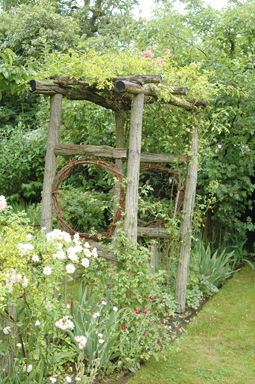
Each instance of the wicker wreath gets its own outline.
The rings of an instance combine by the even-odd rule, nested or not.
[[[155,170],[159,172],[163,172],[167,173],[173,177],[175,177],[176,181],[179,182],[179,178],[176,172],[164,166],[157,164],[145,164],[140,167],[140,171],[151,170]],[[142,227],[154,227],[152,228],[159,227],[164,227],[166,222],[164,219],[159,220],[155,220],[148,222],[138,219],[138,225]],[[180,188],[180,192],[178,200],[176,212],[179,212],[181,208],[184,197],[184,187]]]
[[[93,235],[86,233],[79,233],[80,237],[98,241],[102,238],[110,238],[113,234],[116,227],[116,224],[120,219],[125,206],[124,192],[122,186],[123,177],[124,177],[122,173],[118,171],[113,163],[111,165],[102,161],[98,160],[84,159],[78,160],[71,160],[68,165],[67,165],[60,170],[55,177],[52,188],[53,200],[53,205],[56,216],[58,221],[61,228],[72,235],[76,233],[66,222],[63,218],[60,207],[58,198],[59,194],[59,187],[62,182],[68,177],[73,167],[83,164],[88,164],[95,165],[107,170],[107,171],[115,176],[119,182],[120,188],[119,206],[107,231],[103,233],[97,233]]]

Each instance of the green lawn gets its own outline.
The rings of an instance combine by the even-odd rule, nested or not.
[[[179,342],[177,350],[173,348],[166,353],[166,360],[160,359],[160,361],[151,360],[135,374],[128,384],[165,384],[169,383],[182,384],[209,384],[213,383],[228,384],[255,384],[255,271],[247,266],[239,272],[235,273],[233,277],[216,295],[213,299],[208,302],[200,313],[189,325],[186,333]]]

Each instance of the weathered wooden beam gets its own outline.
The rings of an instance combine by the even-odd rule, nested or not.
[[[51,95],[60,94],[66,97],[71,100],[86,100],[90,101],[107,109],[112,109],[110,110],[118,111],[122,105],[121,102],[117,102],[109,98],[111,97],[104,97],[94,92],[90,89],[86,87],[73,87],[51,83],[47,83],[34,80],[30,81],[31,93],[36,94],[43,94],[53,96]]]
[[[44,227],[46,228],[46,234],[52,230],[52,187],[53,181],[55,177],[56,169],[57,156],[55,155],[54,148],[58,144],[59,138],[61,116],[62,106],[62,95],[58,94],[51,96],[50,111],[50,118],[48,132],[47,151],[46,149],[45,166],[42,197],[41,216],[41,228]]]
[[[99,244],[101,243],[95,242],[88,240],[88,242],[90,245],[91,249],[93,249],[95,247],[97,250],[98,256],[106,259],[109,260],[116,262],[118,262],[118,261],[117,257],[113,253],[108,250],[106,246]]]
[[[144,84],[142,87],[139,83],[131,82],[124,80],[123,83],[129,84],[126,89],[120,92],[122,94],[119,100],[115,97],[112,97],[108,89],[101,90],[97,90],[96,85],[88,86],[88,84],[75,84],[78,82],[70,79],[70,84],[65,81],[61,84],[54,79],[55,83],[47,83],[34,80],[30,81],[31,93],[38,94],[43,94],[50,95],[61,94],[71,100],[87,100],[104,107],[118,112],[122,108],[130,108],[132,96],[132,94],[136,94],[143,93],[147,98],[146,102],[151,103],[158,99],[158,88],[153,84]],[[173,95],[186,95],[189,90],[185,87],[169,87],[169,99],[164,103],[172,105],[191,111],[197,106],[206,107],[208,104],[206,100],[201,100],[195,103],[192,101],[176,97]],[[104,95],[99,94],[98,92],[104,92]],[[116,94],[118,92],[115,86]]]
[[[55,153],[56,155],[67,156],[76,156],[74,155],[90,156],[101,157],[113,159],[118,159],[127,160],[128,152],[128,150],[124,148],[115,148],[108,146],[103,146],[81,145],[61,144],[57,144],[55,148]]]
[[[180,231],[180,253],[178,261],[175,291],[175,296],[177,303],[177,307],[176,312],[181,313],[185,312],[187,280],[189,265],[192,231],[192,222],[197,181],[198,165],[198,134],[197,127],[190,132],[188,137],[189,141],[189,148],[192,155],[189,160],[184,197]]]
[[[175,154],[169,154],[149,153],[148,153],[141,154],[141,156],[140,163],[176,163],[181,164],[187,162],[187,157],[183,155]]]
[[[139,184],[140,164],[141,148],[142,128],[143,109],[144,101],[144,97],[143,93],[138,95],[133,95],[131,111],[130,126],[129,149],[127,176],[128,181],[126,195],[125,212],[124,225],[124,229],[127,233],[130,240],[133,245],[137,245],[137,223],[138,201],[138,190]]]
[[[164,238],[168,238],[170,237],[169,233],[168,235],[165,228],[158,228],[142,227],[138,227],[137,229],[137,233],[139,237],[147,237]]]
[[[147,84],[143,86],[134,82],[129,81],[125,80],[120,80],[122,81],[117,81],[115,84],[115,90],[118,92],[128,92],[132,94],[136,94],[143,93],[146,95],[156,97],[158,96],[159,91],[156,86],[154,86]],[[173,95],[188,95],[188,88],[186,87],[169,87],[169,93]]]
[[[55,154],[63,156],[74,156],[78,155],[83,156],[90,156],[107,158],[114,159],[119,159],[123,161],[127,161],[128,157],[128,149],[124,148],[115,148],[108,146],[70,145],[72,144],[59,144],[55,146]],[[183,155],[151,153],[147,153],[141,154],[140,163],[177,163],[181,164],[187,162],[187,157]]]

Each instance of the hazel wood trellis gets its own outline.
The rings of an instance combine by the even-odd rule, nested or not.
[[[126,194],[124,228],[132,243],[137,245],[137,235],[143,235],[157,237],[166,237],[166,231],[161,228],[137,228],[138,192],[140,163],[172,163],[176,161],[188,164],[180,232],[180,252],[176,282],[176,299],[178,303],[177,312],[181,313],[185,311],[186,287],[190,253],[192,226],[192,220],[195,198],[198,164],[197,156],[198,152],[198,135],[196,126],[188,135],[188,139],[191,156],[187,157],[182,155],[148,153],[141,154],[142,123],[144,102],[151,103],[158,99],[158,91],[157,86],[161,81],[161,76],[155,75],[136,75],[138,76],[120,77],[111,79],[115,85],[113,89],[97,90],[97,84],[89,85],[85,79],[72,79],[68,77],[53,77],[50,83],[41,82],[34,80],[30,81],[31,93],[51,95],[50,115],[43,187],[41,222],[41,227],[46,227],[46,233],[52,230],[52,187],[56,171],[56,159],[58,155],[66,156],[83,155],[116,160],[116,164],[119,170],[123,172],[123,161],[128,161],[127,176],[128,181]],[[116,147],[59,144],[59,135],[63,95],[71,100],[87,100],[116,112]],[[194,105],[191,101],[181,98],[188,95],[188,87],[170,87],[169,92],[169,104],[192,112],[197,106],[207,106],[206,100],[202,100]],[[124,148],[123,129],[124,125],[123,110],[131,110],[129,146],[128,150]]]

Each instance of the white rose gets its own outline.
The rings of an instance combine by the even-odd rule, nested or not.
[[[52,268],[48,267],[50,266],[45,266],[47,267],[44,267],[43,272],[44,275],[50,275],[52,271]]]
[[[69,273],[74,273],[75,269],[75,266],[71,264],[68,264],[66,267],[66,271]]]
[[[83,258],[81,261],[81,263],[85,268],[89,267],[89,260],[87,258]]]

